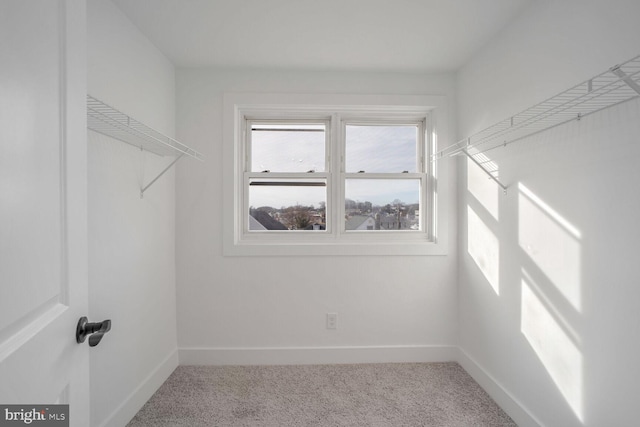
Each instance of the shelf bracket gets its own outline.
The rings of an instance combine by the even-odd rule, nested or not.
[[[507,195],[507,189],[508,187],[501,182],[488,170],[469,153],[467,149],[464,149],[460,150],[484,172],[489,176],[489,178],[496,182],[502,189],[505,195],[506,193]]]
[[[619,65],[610,69],[611,72],[618,77],[628,85],[633,90],[640,95],[640,85],[621,69]]]
[[[152,185],[163,175],[176,163],[187,153],[182,153],[178,156],[163,170],[151,181],[145,186],[141,189],[140,194],[140,198],[142,199],[145,191]]]

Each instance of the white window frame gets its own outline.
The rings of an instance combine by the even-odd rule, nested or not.
[[[443,187],[447,179],[442,166],[445,162],[430,162],[430,153],[435,153],[438,145],[447,140],[447,105],[445,96],[372,95],[229,94],[225,94],[223,112],[223,253],[228,256],[363,255],[447,255],[447,217],[448,195],[436,190]],[[284,119],[315,121],[328,120],[328,142],[326,150],[325,171],[308,177],[335,177],[328,180],[326,209],[327,221],[333,227],[325,232],[311,231],[278,231],[258,232],[248,230],[248,178],[257,174],[247,172],[248,156],[246,143],[247,133],[247,121],[253,119],[260,121]],[[388,124],[401,123],[410,124],[421,122],[424,129],[425,141],[420,145],[425,151],[421,157],[424,161],[416,173],[405,174],[404,178],[419,178],[422,182],[420,218],[421,231],[345,231],[344,203],[335,202],[345,198],[344,180],[352,175],[344,172],[344,145],[340,146],[338,140],[343,137],[345,123]],[[355,178],[386,178],[385,174],[367,174]]]
[[[291,118],[292,112],[283,112],[283,116],[274,117],[272,110],[258,112],[259,118],[251,115],[242,114],[242,138],[239,142],[240,157],[244,159],[243,170],[243,184],[240,189],[244,202],[240,207],[241,211],[247,214],[241,213],[243,220],[241,232],[244,240],[267,240],[273,238],[263,235],[280,235],[279,239],[286,238],[292,235],[327,234],[326,232],[296,230],[295,232],[289,231],[277,231],[273,230],[263,231],[249,230],[249,220],[248,209],[250,204],[248,190],[250,180],[254,178],[261,179],[269,178],[274,179],[292,178],[307,179],[327,179],[327,189],[326,212],[329,212],[332,199],[331,178],[331,159],[330,154],[332,133],[331,128],[331,117],[324,117],[320,115],[315,118]],[[293,124],[297,122],[307,124],[325,124],[325,148],[324,171],[311,174],[300,172],[270,172],[266,174],[258,171],[251,171],[251,133],[252,123],[265,123],[269,122],[280,123],[284,122]],[[302,240],[304,238],[298,237],[292,241]]]
[[[428,134],[428,130],[432,128],[431,119],[431,112],[422,112],[412,115],[399,115],[392,113],[376,118],[368,113],[366,119],[359,115],[348,115],[340,117],[340,153],[341,157],[339,179],[340,191],[338,200],[342,201],[346,200],[346,190],[345,185],[347,179],[420,179],[420,230],[391,231],[387,230],[369,231],[346,230],[346,221],[340,221],[338,233],[348,236],[347,239],[373,240],[377,241],[386,239],[390,241],[399,240],[416,241],[433,241],[433,227],[431,209],[422,209],[432,205],[433,195],[431,184],[432,180],[428,179],[430,165],[427,161],[432,135]],[[347,172],[345,164],[346,154],[346,125],[414,125],[418,126],[417,153],[417,159],[416,172],[410,173],[359,173]],[[345,218],[345,203],[339,203],[338,208],[339,218]],[[371,237],[374,233],[378,237]]]

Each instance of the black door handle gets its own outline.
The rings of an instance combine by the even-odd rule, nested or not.
[[[87,317],[84,316],[79,319],[76,330],[76,339],[77,343],[83,343],[88,335],[89,337],[89,346],[93,347],[99,344],[105,333],[109,332],[111,328],[111,320],[109,319],[95,323],[89,323]]]

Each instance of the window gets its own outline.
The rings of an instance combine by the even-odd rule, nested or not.
[[[422,232],[424,223],[420,217],[420,212],[425,212],[426,171],[424,167],[426,116],[400,122],[384,118],[368,119],[365,112],[355,118],[343,118],[335,112],[330,119],[298,120],[285,118],[270,119],[243,117],[244,137],[241,143],[246,156],[243,192],[248,195],[248,202],[242,209],[245,222],[244,233],[275,233],[309,231],[337,235],[353,232]],[[341,128],[334,136],[338,155],[330,156],[332,146],[329,129],[335,127],[333,122]],[[329,198],[329,207],[336,212],[339,220],[334,223],[331,215],[327,215],[327,202]],[[331,188],[337,186],[338,191],[332,192]]]
[[[323,121],[269,120],[254,120],[245,118],[246,136],[243,144],[247,160],[245,167],[244,192],[248,194],[248,206],[243,207],[243,215],[247,220],[248,227],[245,231],[253,232],[314,231],[326,231],[326,220],[327,187],[330,181],[330,176],[327,172],[328,122]]]
[[[429,160],[435,146],[434,108],[421,105],[339,105],[259,103],[244,105],[236,101],[249,95],[225,97],[226,127],[225,157],[232,166],[225,169],[225,255],[419,254],[442,253],[441,226],[437,222],[436,169]],[[254,95],[259,99],[269,95]]]
[[[344,146],[343,186],[345,213],[345,231],[422,231],[424,223],[420,217],[420,212],[425,212],[423,205],[427,200],[423,195],[426,187],[425,152],[425,118],[418,122],[412,123],[386,123],[381,119],[369,122],[359,122],[345,121],[343,125],[343,142],[339,145]]]

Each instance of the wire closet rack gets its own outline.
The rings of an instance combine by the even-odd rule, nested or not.
[[[466,138],[434,154],[433,161],[449,156],[465,155],[478,166],[506,192],[507,186],[498,179],[497,170],[487,156],[487,152],[519,141],[525,138],[571,121],[580,119],[589,115],[640,96],[640,55],[639,55],[569,89]]]
[[[99,100],[87,94],[87,127],[91,130],[134,146],[146,151],[162,156],[176,157],[168,166],[146,185],[141,188],[140,197],[142,198],[146,190],[152,185],[178,161],[185,156],[191,157],[203,161],[204,157],[197,151],[149,127]]]

